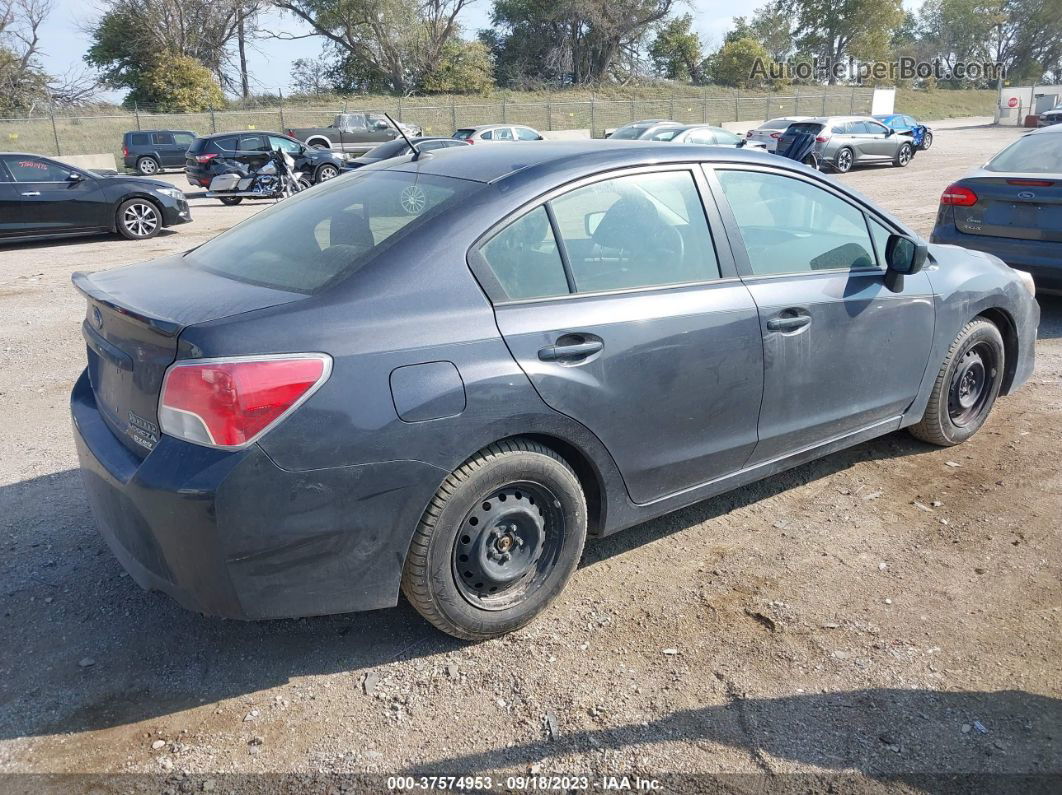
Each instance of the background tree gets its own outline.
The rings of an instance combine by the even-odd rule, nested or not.
[[[892,32],[903,20],[902,0],[794,0],[792,6],[794,13],[796,42],[799,49],[804,49],[834,64],[844,62],[848,57],[861,58],[881,57]],[[837,75],[831,70],[828,81],[831,85],[837,82]]]
[[[687,14],[668,21],[660,28],[649,49],[649,55],[657,73],[672,80],[699,80],[703,58],[701,41],[692,29],[693,17]]]
[[[794,51],[794,12],[791,4],[777,0],[754,10],[750,17],[736,17],[733,21],[733,27],[726,37],[727,42],[743,38],[755,39],[764,47],[772,60],[780,62],[791,56]]]
[[[493,65],[490,53],[486,45],[479,41],[468,42],[457,40],[450,40],[445,46],[441,54],[439,64],[423,78],[421,88],[425,93],[484,94],[489,93],[494,84]]]
[[[771,60],[766,49],[760,42],[752,38],[746,37],[728,41],[706,61],[706,70],[711,80],[721,85],[743,88],[762,85],[764,80],[753,78],[752,74],[755,63],[760,60],[766,68]]]
[[[142,80],[133,94],[133,100],[139,104],[154,106],[159,112],[178,113],[199,112],[211,108],[224,106],[225,100],[220,86],[211,71],[190,56],[173,55],[160,58],[149,68],[144,71]]]

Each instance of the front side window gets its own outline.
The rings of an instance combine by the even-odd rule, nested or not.
[[[360,269],[380,249],[415,230],[453,204],[461,202],[473,191],[481,188],[474,182],[444,177],[369,169],[318,185],[254,215],[184,256],[189,265],[240,281],[288,291],[314,293]]]
[[[29,156],[4,156],[3,161],[15,182],[23,183],[42,182],[64,182],[68,179],[72,172],[70,168],[40,158]]]
[[[515,128],[517,137],[519,140],[526,141],[532,141],[541,140],[541,137],[531,129],[522,127]]]
[[[500,128],[494,131],[494,136],[496,140],[509,141],[513,140],[512,132],[510,128]]]
[[[302,144],[292,140],[278,136],[269,136],[269,145],[274,150],[284,151],[294,155],[301,154],[302,148]]]
[[[632,126],[623,127],[617,130],[612,134],[611,138],[617,140],[631,140],[638,139],[648,128],[645,126]]]
[[[188,147],[194,142],[195,136],[189,132],[179,132],[173,134],[174,142],[178,145]]]
[[[591,292],[696,282],[719,278],[719,270],[706,218],[692,174],[687,171],[668,171],[618,177],[576,189],[551,202],[577,292]]]
[[[544,207],[539,206],[507,226],[482,247],[480,251],[508,298],[515,300],[541,298],[567,294],[569,290],[561,257]]]
[[[886,259],[886,249],[889,238],[892,232],[874,219],[868,219],[878,264],[881,268],[885,268],[887,264]]]
[[[798,179],[755,171],[719,170],[717,175],[740,230],[754,275],[770,275],[840,269],[875,268],[874,251],[862,210],[825,190]]]

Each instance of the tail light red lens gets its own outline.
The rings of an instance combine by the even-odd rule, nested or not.
[[[830,140],[830,136],[820,136],[822,135],[815,137],[815,141],[819,143],[826,143]]]
[[[160,427],[164,433],[193,443],[220,448],[239,448],[253,443],[312,395],[327,379],[331,371],[331,358],[321,353],[287,356],[180,361],[170,366],[164,379],[159,406]]]
[[[940,205],[951,206],[973,206],[978,200],[977,195],[971,190],[963,185],[953,184],[947,187],[942,194],[940,200]]]
[[[207,154],[195,155],[196,162],[202,164],[208,163],[219,155],[212,153]]]
[[[123,144],[122,151],[123,157],[128,157],[129,152],[128,151],[128,147],[124,145]]]
[[[776,139],[776,140],[781,138],[782,134],[779,132],[774,132],[770,134],[771,139]]]

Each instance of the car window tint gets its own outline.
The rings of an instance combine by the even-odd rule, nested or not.
[[[711,145],[716,143],[716,138],[710,130],[696,129],[690,132],[686,137],[685,142],[693,144],[704,144]]]
[[[879,267],[884,268],[886,264],[885,256],[887,243],[892,232],[877,221],[872,218],[868,218],[869,224]]]
[[[718,170],[718,177],[741,232],[752,270],[755,276],[836,269],[874,268],[875,260],[868,230],[861,210],[829,192],[801,180],[763,172]]]
[[[540,140],[540,136],[534,131],[528,128],[517,127],[515,130],[518,140],[531,141]]]
[[[240,151],[269,151],[269,148],[266,136],[257,134],[253,135],[245,135],[240,137],[239,146]]]
[[[467,139],[473,136],[475,131],[472,129],[459,129],[454,133],[452,137],[456,139]]]
[[[495,131],[495,139],[498,140],[510,141],[513,140],[513,136],[511,128],[500,128]]]
[[[196,138],[192,133],[173,133],[174,140],[177,145],[190,146]]]
[[[175,144],[174,137],[171,133],[154,133],[152,136],[154,144],[159,145],[171,145]]]
[[[831,134],[842,135],[846,133],[845,125],[836,125],[831,128]]]
[[[625,126],[617,129],[610,137],[617,140],[631,140],[639,138],[648,128],[643,125],[641,126]]]
[[[796,134],[806,133],[816,135],[823,129],[823,125],[819,123],[794,123],[788,127],[786,131],[787,133]],[[834,128],[834,132],[839,132],[838,128]]]
[[[515,300],[547,297],[565,294],[569,292],[562,261],[550,225],[546,210],[540,206],[507,226],[481,248],[481,253],[508,297]]]
[[[494,136],[493,135],[493,131],[488,130],[484,132],[480,136],[482,140],[492,140]]]
[[[377,251],[419,228],[451,204],[461,204],[470,193],[483,187],[465,180],[429,175],[367,169],[339,179],[328,181],[258,213],[185,255],[187,263],[236,280],[284,290],[313,293],[360,269]],[[381,266],[393,267],[393,262],[384,259]]]
[[[144,146],[148,145],[149,137],[147,133],[137,133],[130,136],[130,144],[133,146]]]
[[[882,124],[875,122],[864,122],[867,132],[879,135],[884,135],[888,133],[888,129]]]
[[[236,136],[227,136],[222,138],[212,139],[208,146],[218,152],[227,153],[235,152],[238,140]]]
[[[843,134],[850,135],[859,135],[863,133],[864,129],[861,123],[857,121],[850,121],[843,124]]]
[[[588,292],[703,281],[719,277],[719,270],[708,226],[692,174],[686,170],[625,176],[596,183],[572,191],[551,202],[578,292]]]
[[[391,125],[383,114],[368,114],[366,115],[368,129],[383,129],[390,128]]]
[[[35,157],[25,156],[7,156],[2,159],[15,182],[23,183],[30,182],[65,182],[72,172],[70,168]]]
[[[1037,133],[1023,136],[994,157],[985,167],[986,170],[998,172],[1039,173],[1057,174],[1062,172],[1062,134],[1053,132]]]
[[[717,129],[713,131],[716,144],[736,145],[741,139],[741,137],[724,129]]]

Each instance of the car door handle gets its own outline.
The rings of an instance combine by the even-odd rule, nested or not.
[[[769,319],[766,324],[768,330],[788,332],[797,330],[811,324],[811,319],[810,315],[783,315],[775,317]]]
[[[31,191],[29,192],[22,192],[21,195],[24,196],[39,196],[42,194],[38,191]]]
[[[573,361],[585,358],[603,349],[603,341],[590,339],[579,342],[567,343],[548,346],[539,350],[538,358],[543,361]]]

